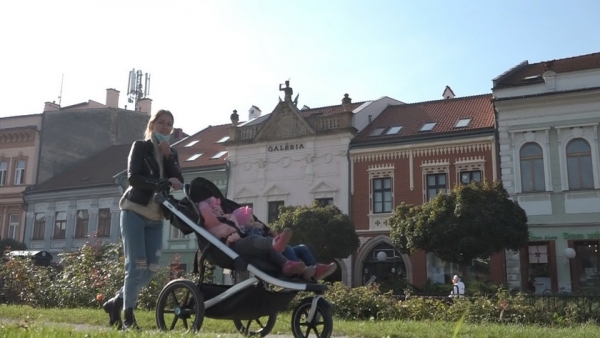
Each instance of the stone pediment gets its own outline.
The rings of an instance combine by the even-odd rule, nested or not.
[[[337,192],[338,190],[339,189],[335,188],[323,181],[322,181],[316,185],[309,191],[314,194],[317,193],[328,193]]]
[[[308,135],[314,135],[316,134],[312,127],[308,123],[305,118],[301,115],[299,110],[294,106],[292,102],[286,101],[281,101],[276,107],[269,118],[254,139],[257,141],[278,140],[301,137]]]
[[[236,192],[235,198],[253,198],[258,196],[258,194],[249,188],[245,187],[241,187],[243,188]]]
[[[275,184],[268,189],[267,189],[263,195],[266,196],[282,196],[289,195],[289,191],[286,190],[280,187],[276,184]]]

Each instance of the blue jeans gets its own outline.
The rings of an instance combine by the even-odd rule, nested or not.
[[[125,272],[124,285],[116,296],[123,297],[124,309],[131,308],[135,308],[138,296],[142,288],[146,286],[157,271],[158,271],[162,245],[163,220],[157,221],[148,219],[133,211],[127,210],[121,210],[121,220],[120,225],[124,249],[125,263]]]
[[[316,265],[316,262],[308,247],[302,244],[292,247],[288,245],[284,250],[283,254],[288,260],[295,261],[300,261],[304,262],[306,266]]]

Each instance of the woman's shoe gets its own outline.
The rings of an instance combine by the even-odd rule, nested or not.
[[[109,314],[109,325],[112,326],[117,325],[120,327],[122,324],[121,315],[120,315],[123,304],[123,298],[115,296],[103,304],[103,308],[105,312]]]
[[[124,312],[124,320],[122,326],[122,330],[129,330],[133,329],[136,330],[140,330],[140,327],[138,326],[133,313],[133,308],[127,308]]]

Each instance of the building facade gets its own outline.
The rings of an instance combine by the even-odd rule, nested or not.
[[[23,243],[26,216],[25,207],[21,194],[28,187],[36,183],[40,142],[40,133],[42,126],[42,114],[28,115],[0,118],[0,238],[11,238]]]
[[[448,99],[388,107],[351,142],[349,153],[351,164],[351,216],[362,244],[354,260],[353,285],[357,286],[372,283],[388,283],[392,288],[401,278],[420,288],[428,283],[449,283],[453,275],[462,273],[456,264],[443,261],[431,253],[418,251],[410,257],[394,249],[389,234],[388,218],[393,215],[395,206],[403,202],[414,205],[419,205],[459,184],[467,184],[473,181],[495,181],[498,177],[494,113],[490,94],[455,99],[451,89],[447,88],[443,95]],[[495,283],[504,283],[503,254],[497,254],[486,260],[474,261],[469,270],[470,277],[483,278],[486,273]]]
[[[315,200],[335,205],[344,213],[349,214],[349,174],[348,145],[358,130],[362,129],[388,105],[403,103],[387,97],[372,101],[353,103],[347,94],[339,105],[311,109],[307,107],[299,109],[287,94],[270,114],[259,116],[239,125],[237,113],[232,114],[232,126],[230,138],[225,144],[228,152],[228,163],[230,172],[227,196],[241,204],[251,205],[256,216],[263,221],[269,223],[277,219],[280,205],[310,205]],[[339,260],[338,278],[350,285],[352,270],[350,259]]]
[[[502,181],[508,192],[527,212],[530,234],[530,244],[518,252],[507,252],[508,278],[511,288],[525,288],[529,281],[533,282],[536,293],[553,292],[569,292],[592,286],[600,286],[600,276],[598,271],[600,236],[600,155],[599,151],[600,97],[600,53],[530,64],[526,60],[493,80],[494,105],[498,116],[498,128],[500,148]]]

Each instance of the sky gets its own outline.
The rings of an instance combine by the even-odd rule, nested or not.
[[[288,79],[296,97],[299,93],[298,106],[320,107],[340,104],[345,92],[356,102],[371,100],[386,96],[408,103],[441,99],[446,84],[458,97],[491,93],[492,79],[526,59],[531,63],[600,52],[600,0],[461,0],[449,1],[427,0],[307,0],[297,1],[253,0],[124,1],[68,0],[3,0],[0,7],[0,117],[42,113],[45,101],[60,103],[63,107],[89,101],[106,102],[106,88],[120,90],[119,108],[134,106],[126,101],[129,72],[134,69],[151,74],[149,96],[152,100],[152,113],[164,107],[175,114],[175,127],[191,135],[211,125],[230,124],[230,115],[235,108],[244,122],[251,106],[258,106],[264,114],[270,113],[283,95],[278,86]]]

